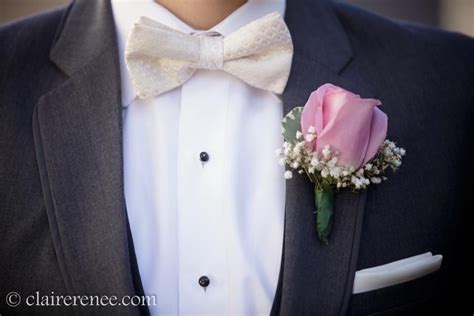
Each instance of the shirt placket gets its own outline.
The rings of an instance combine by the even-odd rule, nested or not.
[[[225,204],[222,198],[227,181],[222,177],[224,150],[226,142],[225,127],[227,112],[227,101],[228,81],[219,79],[220,72],[200,70],[182,86],[178,138],[178,168],[177,172],[178,186],[178,230],[179,310],[181,315],[190,314],[215,314],[225,312],[228,292],[228,281],[226,276],[227,262],[224,239],[225,229]]]

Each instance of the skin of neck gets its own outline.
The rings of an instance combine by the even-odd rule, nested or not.
[[[246,0],[154,0],[156,2],[164,7],[181,20],[196,30],[207,30],[216,25],[241,6],[248,1]]]

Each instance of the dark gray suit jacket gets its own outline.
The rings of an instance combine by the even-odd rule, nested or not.
[[[467,310],[468,294],[458,286],[465,283],[472,288],[472,272],[467,271],[472,244],[472,221],[466,205],[472,206],[472,171],[470,151],[473,145],[474,67],[474,41],[461,35],[392,22],[340,3],[310,0],[290,0],[287,5],[286,20],[294,41],[295,51],[290,79],[283,96],[285,111],[304,103],[310,93],[323,83],[330,82],[367,97],[376,97],[383,101],[382,109],[389,117],[388,137],[408,150],[402,168],[385,183],[360,193],[342,192],[335,198],[335,224],[328,245],[322,244],[314,234],[313,186],[303,175],[292,180],[287,184],[284,248],[278,288],[272,314],[295,315],[426,314],[447,306]],[[70,6],[4,25],[0,29],[0,313],[16,310],[56,313],[62,308],[30,308],[23,305],[9,310],[4,301],[5,294],[13,290],[24,296],[38,291],[42,294],[129,295],[143,292],[128,225],[123,186],[122,132],[119,72],[116,41],[110,2],[103,0],[77,0]],[[427,252],[445,255],[442,269],[431,275],[396,286],[357,295],[351,294],[355,271]],[[127,313],[147,313],[147,308],[115,308],[111,311]],[[70,307],[69,311],[96,312],[108,309]]]

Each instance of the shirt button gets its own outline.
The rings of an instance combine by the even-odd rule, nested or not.
[[[209,154],[206,152],[201,152],[199,156],[201,162],[205,163],[209,161]]]
[[[198,282],[201,287],[206,288],[210,283],[210,281],[208,277],[206,276],[201,276],[198,281]]]

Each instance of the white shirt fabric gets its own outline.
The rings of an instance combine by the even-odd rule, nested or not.
[[[125,198],[138,264],[145,294],[156,295],[157,305],[149,307],[152,314],[171,315],[268,315],[276,292],[282,254],[285,190],[284,169],[277,164],[274,152],[282,143],[280,123],[283,115],[280,98],[269,92],[257,89],[222,71],[199,70],[182,86],[156,97],[142,100],[136,97],[124,60],[125,44],[134,22],[142,15],[186,33],[195,31],[153,0],[111,0],[117,31],[121,68],[122,84]],[[252,21],[274,11],[284,15],[285,0],[250,0],[212,29],[225,36]],[[197,283],[201,276],[208,276],[210,283],[206,290]],[[208,163],[201,163],[200,152],[209,153]]]

